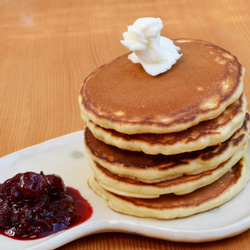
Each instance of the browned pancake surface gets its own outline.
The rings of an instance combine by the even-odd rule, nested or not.
[[[181,124],[190,124],[190,126],[202,119],[203,115],[207,119],[210,113],[228,105],[235,94],[240,95],[242,86],[241,80],[242,76],[242,68],[236,57],[233,56],[228,52],[214,45],[202,41],[190,40],[176,40],[175,44],[181,48],[183,55],[173,67],[168,71],[155,77],[148,75],[139,64],[135,64],[129,61],[126,54],[99,68],[86,79],[80,91],[81,103],[86,114],[101,120],[109,121],[112,129],[112,124],[147,125],[151,125],[154,127],[163,127],[173,131]]]

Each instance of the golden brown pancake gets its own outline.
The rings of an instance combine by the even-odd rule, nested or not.
[[[104,142],[122,149],[134,151],[141,151],[147,154],[161,154],[168,155],[194,151],[203,149],[210,146],[216,145],[230,138],[243,124],[245,117],[247,103],[243,94],[241,97],[232,104],[222,113],[214,119],[202,122],[186,130],[174,133],[160,134],[154,134],[150,133],[146,134],[132,134],[134,135],[123,134],[111,129],[105,129],[89,121],[87,125],[95,137]]]
[[[185,217],[202,212],[210,210],[221,205],[230,200],[240,192],[245,186],[249,178],[248,160],[246,156],[240,161],[229,171],[219,179],[211,184],[206,186],[186,195],[181,195],[167,194],[154,199],[145,199],[120,196],[105,190],[98,183],[94,176],[92,174],[87,182],[94,191],[105,199],[110,207],[115,211],[130,215],[142,217],[148,217],[160,219],[171,219]]]
[[[226,141],[217,145],[206,148],[202,150],[174,155],[149,155],[142,152],[123,150],[104,143],[94,137],[90,130],[86,127],[84,134],[85,148],[87,152],[91,157],[95,161],[111,172],[118,175],[139,180],[150,183],[161,180],[174,178],[186,174],[195,174],[212,169],[228,159],[240,149],[245,151],[248,139],[249,125],[249,114],[247,114],[243,126],[231,137]]]
[[[83,117],[104,128],[113,129],[119,132],[128,134],[145,133],[163,133],[178,132],[193,126],[202,121],[215,118],[225,110],[225,108],[237,100],[242,93],[243,89],[243,78],[244,70],[236,57],[232,55],[227,51],[210,43],[198,40],[193,40],[183,39],[174,41],[175,45],[180,47],[183,55],[173,67],[169,71],[154,77],[147,74],[140,65],[134,64],[127,59],[127,54],[119,57],[110,63],[102,66],[96,70],[86,78],[79,94],[79,101]]]

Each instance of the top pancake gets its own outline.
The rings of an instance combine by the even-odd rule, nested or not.
[[[96,124],[102,127],[115,130],[122,133],[132,134],[141,133],[168,133],[181,131],[197,124],[202,121],[215,118],[220,114],[241,95],[243,88],[243,76],[244,70],[235,56],[224,50],[210,43],[198,40],[191,40],[183,39],[174,41],[175,45],[180,47],[183,55],[169,71],[154,77],[147,74],[139,64],[135,64],[128,60],[126,54],[105,65],[100,67],[86,78],[79,94],[79,101],[83,118],[89,119]]]

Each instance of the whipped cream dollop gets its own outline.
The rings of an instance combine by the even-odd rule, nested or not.
[[[134,52],[127,57],[134,63],[140,63],[143,67],[145,71],[149,74],[153,76],[163,73],[170,69],[177,61],[182,55],[177,52],[181,49],[174,45],[173,41],[167,38],[160,35],[163,26],[161,18],[145,17],[147,18],[140,18],[135,21],[133,25],[128,26],[128,31],[123,33],[124,40],[121,41],[122,44]]]

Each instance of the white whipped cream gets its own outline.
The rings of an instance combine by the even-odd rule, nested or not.
[[[153,76],[163,73],[170,69],[177,61],[182,55],[177,52],[181,49],[174,45],[173,41],[165,37],[160,36],[160,33],[163,26],[161,18],[145,17],[147,18],[140,18],[135,21],[133,25],[128,26],[128,31],[123,33],[124,40],[121,41],[122,44],[134,52],[127,57],[134,63],[140,63],[143,67],[145,71],[149,74]]]

